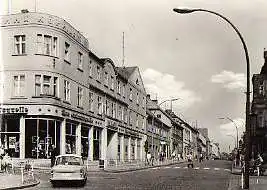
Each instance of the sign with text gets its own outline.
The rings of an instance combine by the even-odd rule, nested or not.
[[[23,106],[9,106],[11,107],[7,106],[2,106],[4,107],[0,107],[0,114],[24,114],[28,113],[28,108]]]

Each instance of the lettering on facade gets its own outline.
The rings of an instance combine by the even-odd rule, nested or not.
[[[72,118],[81,120],[82,121],[90,123],[93,123],[93,119],[91,118],[85,117],[78,114],[72,113],[71,116]]]
[[[23,106],[19,107],[10,107],[12,108],[6,107],[0,107],[0,114],[16,114],[21,113],[19,114],[24,114],[28,113],[28,108],[26,107],[22,107]]]
[[[114,121],[108,121],[107,126],[107,128],[113,130],[117,131],[118,129],[117,123]]]

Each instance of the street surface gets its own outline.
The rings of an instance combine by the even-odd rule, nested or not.
[[[185,163],[168,166],[165,166],[136,171],[119,173],[91,172],[88,173],[88,178],[87,183],[85,187],[76,187],[74,188],[81,189],[112,190],[147,190],[151,189],[160,190],[220,190],[227,190],[230,177],[231,174],[230,170],[231,166],[231,162],[227,161],[219,160],[205,161],[201,163],[195,163],[194,168],[187,168],[187,164]],[[67,187],[53,188],[49,181],[49,172],[40,171],[38,175],[39,175],[40,179],[40,183],[37,187],[29,188],[30,189],[71,189],[74,187]]]

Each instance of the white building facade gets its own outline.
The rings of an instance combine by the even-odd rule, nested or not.
[[[89,160],[112,160],[127,161],[144,159],[145,123],[146,118],[145,92],[140,73],[137,67],[125,68],[116,68],[111,59],[102,59],[96,56],[89,48],[89,42],[83,35],[64,20],[56,16],[40,13],[25,13],[8,15],[0,17],[1,42],[0,95],[1,104],[0,109],[1,126],[0,135],[1,139],[0,143],[13,157],[26,158],[49,158],[49,146],[53,143],[60,154],[73,153],[80,155]]]

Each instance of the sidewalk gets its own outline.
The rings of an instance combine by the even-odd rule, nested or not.
[[[6,189],[4,190],[11,189],[19,189],[31,187],[38,185],[40,182],[39,180],[35,178],[35,180],[25,179],[26,180],[22,183],[21,175],[19,174],[9,174],[0,172],[0,190]]]
[[[266,190],[267,188],[267,177],[265,176],[258,176],[260,177],[254,176],[250,176],[249,186],[249,190]],[[230,178],[228,189],[229,190],[238,190],[242,189],[241,186],[242,184],[241,179],[241,175],[234,175],[232,174]]]

